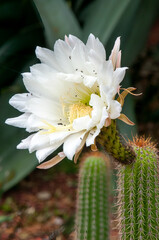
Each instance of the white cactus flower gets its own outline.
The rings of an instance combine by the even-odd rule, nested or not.
[[[31,135],[20,143],[17,147],[19,149],[29,149],[30,153],[36,150],[36,155],[40,163],[56,150],[63,144],[63,151],[53,158],[48,166],[50,166],[62,160],[65,156],[69,159],[77,158],[84,145],[89,146],[93,145],[96,137],[103,126],[109,126],[112,119],[120,118],[122,107],[121,101],[115,99],[116,94],[119,93],[120,84],[125,75],[126,67],[120,67],[121,51],[119,51],[120,43],[120,38],[117,39],[108,61],[106,58],[106,53],[104,47],[97,37],[96,39],[93,34],[90,34],[86,45],[76,37],[71,35],[65,37],[65,41],[59,40],[55,42],[54,51],[39,47],[36,48],[36,56],[40,59],[41,63],[33,65],[28,73],[23,73],[23,81],[28,93],[17,94],[12,97],[9,102],[12,106],[24,113],[18,117],[7,119],[5,123],[18,127],[25,128]]]

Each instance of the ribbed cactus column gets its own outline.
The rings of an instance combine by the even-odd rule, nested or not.
[[[76,227],[77,229],[77,240],[109,240],[109,182],[110,184],[109,177],[109,168],[108,159],[102,154],[98,153],[94,153],[94,155],[85,158],[81,167],[80,171],[79,180],[79,184],[77,202]]]
[[[119,224],[120,236],[122,240],[138,240],[142,239],[147,240],[159,240],[159,168],[159,161],[156,150],[149,140],[145,140],[142,138],[135,140],[132,144],[137,156],[134,164],[127,166],[118,166],[118,204]]]
[[[132,163],[135,159],[135,153],[132,147],[128,143],[124,143],[120,137],[120,136],[116,127],[116,122],[117,121],[113,120],[111,121],[111,125],[107,127],[103,127],[99,135],[97,136],[96,141],[97,145],[99,143],[103,148],[106,152],[113,156],[117,161],[122,163],[124,164],[128,164]]]

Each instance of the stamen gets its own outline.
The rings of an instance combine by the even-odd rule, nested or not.
[[[70,105],[68,115],[69,122],[72,124],[75,119],[78,118],[83,117],[87,115],[91,116],[92,109],[91,107],[86,105],[82,103],[76,103],[78,104],[74,104]]]

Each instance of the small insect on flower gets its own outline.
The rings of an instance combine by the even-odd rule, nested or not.
[[[28,93],[17,94],[12,97],[9,102],[11,105],[23,113],[18,117],[7,119],[5,123],[18,127],[25,128],[31,135],[20,143],[17,147],[19,149],[29,149],[30,153],[36,150],[36,155],[40,164],[43,161],[63,144],[63,151],[47,162],[40,165],[39,168],[48,168],[59,162],[66,157],[71,160],[76,161],[85,144],[93,147],[96,138],[103,126],[108,127],[111,123],[111,119],[120,119],[130,124],[132,124],[125,115],[121,113],[123,103],[124,99],[128,92],[135,90],[134,88],[129,88],[120,94],[120,84],[125,75],[126,67],[120,67],[121,56],[120,45],[120,38],[117,39],[108,61],[106,58],[106,53],[104,47],[97,37],[96,39],[93,34],[90,33],[86,45],[76,37],[71,35],[65,37],[65,41],[57,40],[54,46],[54,51],[39,47],[36,48],[36,56],[40,59],[41,63],[33,65],[30,69],[30,72],[22,73],[23,81]],[[115,99],[116,94],[119,94],[118,100]]]

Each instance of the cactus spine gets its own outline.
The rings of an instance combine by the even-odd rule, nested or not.
[[[128,143],[126,144],[122,142],[118,132],[116,128],[116,121],[112,119],[111,124],[109,127],[103,127],[99,135],[97,136],[96,141],[96,142],[100,144],[106,152],[113,156],[115,160],[124,164],[128,164],[132,163],[135,159],[136,156],[134,151],[132,147]]]
[[[132,144],[137,156],[134,164],[126,166],[118,166],[118,207],[119,221],[120,239],[125,240],[138,240],[142,239],[147,240],[159,240],[159,169],[158,171],[159,161],[156,150],[149,140],[145,140],[142,138],[135,140]]]
[[[91,156],[85,158],[82,165],[80,170],[79,181],[77,204],[76,224],[77,230],[77,240],[109,240],[109,182],[109,178],[108,159],[100,153],[95,153]]]

